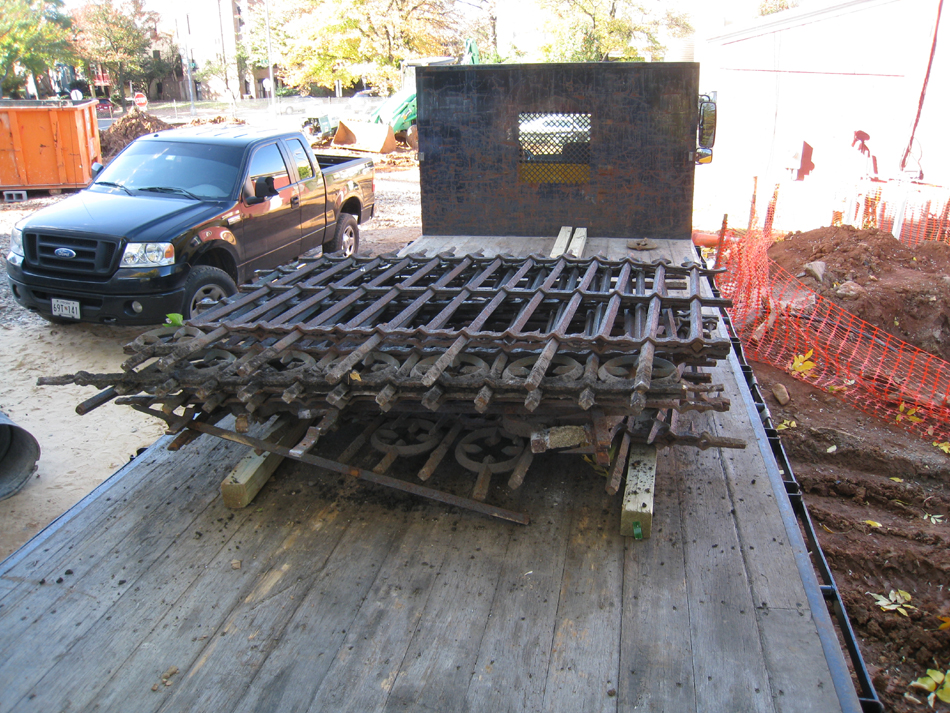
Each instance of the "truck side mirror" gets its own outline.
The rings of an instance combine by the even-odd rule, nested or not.
[[[98,162],[94,162],[90,167],[90,173],[92,178],[95,179],[102,170],[104,166]]]
[[[713,158],[713,152],[711,148],[698,148],[695,153],[695,163],[698,165],[702,165],[711,163]]]
[[[246,202],[249,205],[254,205],[262,203],[270,197],[278,194],[274,184],[274,178],[270,176],[262,176],[255,179],[254,186],[254,196],[247,197]]]
[[[706,149],[710,149],[714,147],[716,133],[717,113],[717,107],[715,102],[711,100],[706,96],[702,96],[699,109],[698,143],[701,148]]]

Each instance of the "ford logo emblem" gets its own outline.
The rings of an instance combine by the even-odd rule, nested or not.
[[[75,258],[77,254],[74,250],[67,248],[62,247],[58,248],[54,251],[55,256],[62,258],[69,259]]]

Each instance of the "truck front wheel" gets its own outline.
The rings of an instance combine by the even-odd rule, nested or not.
[[[237,288],[234,282],[227,273],[220,269],[204,265],[193,268],[186,281],[184,302],[182,312],[184,319],[190,319],[215,306],[219,301],[236,293]]]
[[[344,256],[349,257],[357,254],[359,247],[359,227],[356,218],[352,215],[348,213],[341,213],[338,218],[335,235],[332,241],[324,246],[324,253],[343,252]]]

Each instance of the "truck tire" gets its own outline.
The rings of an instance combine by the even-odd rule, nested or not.
[[[209,309],[223,299],[235,294],[237,290],[235,283],[227,273],[220,269],[202,264],[192,269],[185,283],[185,293],[182,311],[182,315],[186,320],[194,317]]]
[[[356,219],[353,215],[346,213],[342,213],[338,216],[336,231],[333,240],[324,245],[324,253],[332,253],[342,251],[345,256],[349,257],[357,254],[359,247],[359,227]]]

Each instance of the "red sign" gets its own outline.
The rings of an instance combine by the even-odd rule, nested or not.
[[[136,92],[133,98],[135,103],[137,107],[144,110],[147,106],[148,100],[144,93],[140,92]]]

